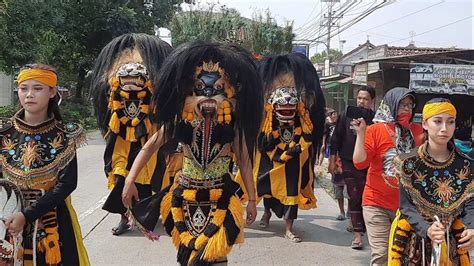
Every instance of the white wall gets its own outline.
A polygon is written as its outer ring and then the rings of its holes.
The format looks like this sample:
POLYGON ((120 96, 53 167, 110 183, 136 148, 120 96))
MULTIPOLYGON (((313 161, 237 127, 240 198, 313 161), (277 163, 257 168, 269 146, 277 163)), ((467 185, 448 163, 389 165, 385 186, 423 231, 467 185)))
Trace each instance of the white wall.
POLYGON ((12 97, 13 93, 13 80, 12 76, 9 76, 2 72, 0 72, 0 106, 12 105, 13 101, 12 97))

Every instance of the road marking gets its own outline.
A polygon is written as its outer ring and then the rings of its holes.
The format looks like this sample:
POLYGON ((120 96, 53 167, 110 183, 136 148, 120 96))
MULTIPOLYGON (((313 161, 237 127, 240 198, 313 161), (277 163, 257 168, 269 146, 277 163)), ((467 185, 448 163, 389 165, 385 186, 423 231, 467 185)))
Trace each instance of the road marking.
POLYGON ((108 196, 109 195, 106 195, 101 199, 93 206, 88 209, 84 212, 80 214, 78 219, 79 223, 81 222, 95 211, 100 208, 102 207, 106 200, 108 196))

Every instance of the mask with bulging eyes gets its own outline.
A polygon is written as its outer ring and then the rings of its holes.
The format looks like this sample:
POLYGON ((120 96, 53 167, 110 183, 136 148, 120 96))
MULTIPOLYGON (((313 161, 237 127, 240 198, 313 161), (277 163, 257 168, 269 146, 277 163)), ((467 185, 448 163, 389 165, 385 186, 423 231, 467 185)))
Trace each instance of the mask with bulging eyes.
POLYGON ((297 105, 299 101, 298 95, 296 89, 292 87, 283 87, 281 88, 277 88, 271 95, 268 101, 273 107, 274 112, 277 120, 283 123, 288 123, 294 120, 296 113, 297 109, 297 105))
POLYGON ((145 82, 149 79, 146 67, 144 65, 137 63, 128 63, 121 66, 117 72, 116 76, 120 82, 121 90, 126 91, 139 91, 143 89, 145 85, 145 82))

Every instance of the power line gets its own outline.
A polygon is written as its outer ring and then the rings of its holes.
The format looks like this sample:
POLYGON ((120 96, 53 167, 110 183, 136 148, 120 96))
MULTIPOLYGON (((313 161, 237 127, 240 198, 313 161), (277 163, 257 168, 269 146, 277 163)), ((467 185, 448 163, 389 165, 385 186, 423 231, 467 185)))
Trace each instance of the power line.
POLYGON ((438 30, 460 22, 471 18, 474 17, 473 15, 466 17, 462 19, 450 23, 434 28, 429 30, 421 33, 412 35, 412 36, 400 39, 391 42, 389 43, 393 43, 405 40, 412 38, 416 36, 424 35, 424 34, 438 30))
MULTIPOLYGON (((445 0, 441 0, 443 1, 437 3, 421 9, 411 13, 405 15, 395 19, 389 21, 379 25, 375 26, 364 31, 362 32, 366 32, 386 25, 402 19, 410 16, 424 11, 428 9, 441 4, 445 2, 445 0)), ((345 37, 351 37, 358 34, 353 34, 351 35, 345 37)))

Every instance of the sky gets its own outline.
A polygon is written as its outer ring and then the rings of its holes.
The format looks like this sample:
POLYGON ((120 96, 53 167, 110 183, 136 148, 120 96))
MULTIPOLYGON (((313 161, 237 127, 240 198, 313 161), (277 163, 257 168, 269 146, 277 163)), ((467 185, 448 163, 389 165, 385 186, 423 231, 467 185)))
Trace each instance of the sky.
MULTIPOLYGON (((473 19, 474 9, 473 0, 390 0, 391 4, 375 11, 353 26, 331 38, 331 47, 341 50, 345 53, 355 48, 368 40, 375 45, 389 44, 391 46, 406 46, 412 41, 419 47, 443 47, 474 48, 473 31, 473 19)), ((322 10, 326 9, 327 4, 318 0, 209 0, 198 2, 202 4, 211 3, 223 4, 236 9, 245 17, 252 18, 253 13, 269 10, 280 26, 292 21, 295 33, 307 33, 296 35, 296 40, 302 37, 315 36, 312 31, 316 33, 317 25, 321 24, 318 18, 322 10)), ((371 6, 379 4, 382 0, 350 0, 354 2, 354 7, 340 20, 341 25, 355 17, 362 11, 371 6)), ((314 45, 310 50, 310 55, 326 49, 324 44, 314 45)), ((335 4, 336 8, 344 4, 347 0, 339 0, 341 2, 335 4)))

